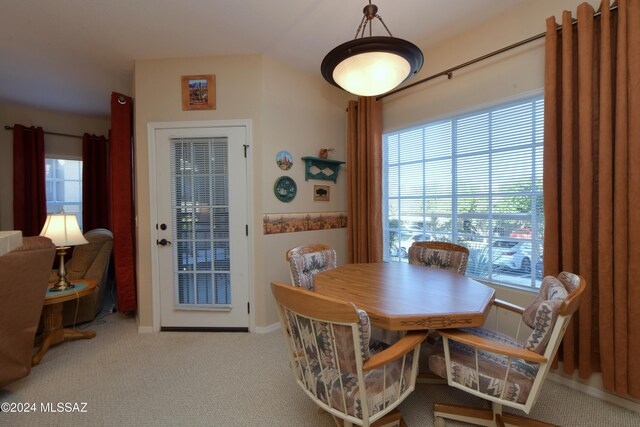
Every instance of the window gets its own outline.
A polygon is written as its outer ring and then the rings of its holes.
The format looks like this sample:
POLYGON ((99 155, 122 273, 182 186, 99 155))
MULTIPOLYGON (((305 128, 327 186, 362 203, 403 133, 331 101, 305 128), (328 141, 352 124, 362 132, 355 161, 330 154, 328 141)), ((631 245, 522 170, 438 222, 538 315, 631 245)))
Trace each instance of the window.
POLYGON ((543 214, 542 183, 543 135, 543 97, 535 97, 383 135, 384 155, 383 188, 385 260, 406 262, 408 249, 414 241, 450 241, 469 247, 470 253, 467 275, 485 280, 528 287, 539 287, 542 270, 543 214))
POLYGON ((55 214, 62 212, 76 214, 81 231, 83 226, 82 221, 82 161, 78 160, 46 158, 45 163, 46 196, 47 208, 47 213, 55 214))

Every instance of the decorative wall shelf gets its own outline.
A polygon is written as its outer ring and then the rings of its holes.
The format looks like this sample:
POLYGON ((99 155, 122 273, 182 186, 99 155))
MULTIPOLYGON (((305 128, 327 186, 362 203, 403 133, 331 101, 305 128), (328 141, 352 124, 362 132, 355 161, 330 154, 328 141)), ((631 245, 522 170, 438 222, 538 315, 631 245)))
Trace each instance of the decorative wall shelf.
POLYGON ((337 180, 340 165, 346 163, 343 161, 328 159, 324 159, 317 157, 306 156, 301 159, 305 161, 305 180, 307 181, 310 179, 334 181, 334 184, 337 180))

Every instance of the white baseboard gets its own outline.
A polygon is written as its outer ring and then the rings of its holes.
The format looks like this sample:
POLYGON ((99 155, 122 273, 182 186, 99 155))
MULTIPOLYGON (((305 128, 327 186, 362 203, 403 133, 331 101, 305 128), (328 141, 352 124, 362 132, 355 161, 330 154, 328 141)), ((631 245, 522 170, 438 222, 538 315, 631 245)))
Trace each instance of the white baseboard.
POLYGON ((255 327, 255 333, 263 334, 272 332, 276 330, 280 329, 280 323, 278 322, 271 325, 264 327, 255 327))
POLYGON ((549 372, 546 377, 555 382, 569 387, 589 395, 635 412, 640 413, 640 402, 639 402, 615 395, 604 390, 594 385, 586 384, 575 378, 555 372, 549 372))
POLYGON ((138 333, 153 333, 153 327, 149 326, 139 326, 138 329, 138 333))

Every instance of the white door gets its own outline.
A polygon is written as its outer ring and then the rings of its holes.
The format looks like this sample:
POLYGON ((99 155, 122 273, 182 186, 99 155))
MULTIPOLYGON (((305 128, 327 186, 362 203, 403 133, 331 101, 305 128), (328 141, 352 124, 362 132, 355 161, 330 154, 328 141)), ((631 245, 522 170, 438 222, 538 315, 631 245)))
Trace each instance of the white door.
POLYGON ((156 229, 160 300, 160 325, 163 330, 179 329, 248 330, 249 322, 248 244, 246 138, 246 127, 228 127, 155 129, 155 151, 157 222, 156 229))

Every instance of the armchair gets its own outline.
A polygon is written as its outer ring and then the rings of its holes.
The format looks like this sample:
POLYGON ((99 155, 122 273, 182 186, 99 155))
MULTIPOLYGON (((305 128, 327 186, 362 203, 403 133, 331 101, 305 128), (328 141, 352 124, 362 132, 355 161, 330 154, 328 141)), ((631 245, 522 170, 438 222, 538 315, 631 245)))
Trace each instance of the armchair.
POLYGON ((56 249, 49 238, 39 237, 23 237, 22 245, 0 257, 0 388, 29 374, 31 369, 32 355, 35 337, 45 298, 49 275, 56 249))
POLYGON ((71 300, 63 303, 63 326, 68 326, 93 320, 102 308, 105 289, 108 284, 108 270, 113 244, 113 233, 106 229, 93 229, 84 234, 85 239, 90 243, 74 247, 73 256, 65 265, 68 279, 73 280, 84 279, 96 281, 96 291, 78 300, 71 300))
POLYGON ((374 355, 369 348, 369 318, 366 312, 359 310, 350 302, 324 296, 301 288, 273 282, 272 291, 278 305, 281 325, 290 357, 290 365, 298 384, 319 407, 344 421, 344 426, 357 425, 366 427, 377 421, 377 425, 393 423, 404 425, 399 412, 393 410, 414 390, 420 345, 426 337, 426 332, 410 332, 392 346, 374 355))
MULTIPOLYGON (((571 273, 563 272, 556 277, 548 276, 543 279, 539 295, 527 309, 499 300, 494 301, 494 307, 512 312, 520 318, 515 334, 509 335, 496 329, 480 328, 468 328, 457 330, 443 330, 439 332, 442 339, 434 354, 429 359, 430 370, 438 375, 448 379, 448 384, 492 402, 492 409, 474 409, 454 405, 434 404, 435 426, 443 426, 445 418, 486 426, 521 425, 551 426, 549 424, 502 412, 503 405, 519 409, 528 414, 538 398, 541 388, 573 313, 578 309, 581 297, 586 287, 585 279, 571 273), (532 329, 525 341, 518 340, 522 322, 532 329)), ((501 322, 508 326, 514 322, 501 322)))
POLYGON ((322 244, 311 244, 290 249, 286 254, 286 259, 289 264, 292 282, 294 286, 302 287, 306 289, 313 290, 313 275, 330 269, 336 268, 336 253, 330 246, 322 244))
MULTIPOLYGON (((313 282, 313 276, 318 273, 336 268, 336 251, 329 246, 324 244, 311 244, 290 249, 286 254, 286 259, 289 265, 292 283, 293 285, 313 291, 314 287, 313 282)), ((397 341, 402 335, 396 331, 389 331, 376 327, 372 327, 372 335, 374 339, 370 343, 378 348, 397 341)))

